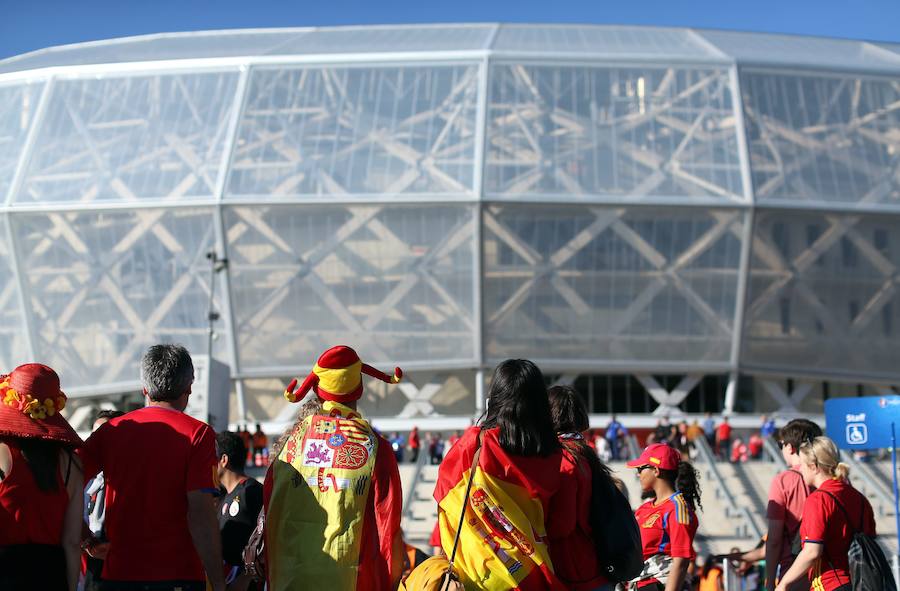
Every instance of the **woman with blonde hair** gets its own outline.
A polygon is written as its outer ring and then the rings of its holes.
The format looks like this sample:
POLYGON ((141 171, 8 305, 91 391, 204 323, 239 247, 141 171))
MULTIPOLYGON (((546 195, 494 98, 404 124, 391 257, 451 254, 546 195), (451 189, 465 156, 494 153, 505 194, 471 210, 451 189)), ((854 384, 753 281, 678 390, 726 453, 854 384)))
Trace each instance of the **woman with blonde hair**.
POLYGON ((807 499, 804 508, 800 528, 800 535, 803 547, 792 566, 779 581, 776 591, 786 591, 792 583, 807 574, 811 583, 811 588, 826 591, 851 591, 848 553, 853 534, 860 531, 870 536, 876 536, 876 528, 872 506, 863 494, 853 488, 848 479, 849 467, 840 461, 839 452, 834 442, 827 437, 820 436, 801 445, 799 451, 801 462, 800 470, 807 485, 817 488, 807 499))

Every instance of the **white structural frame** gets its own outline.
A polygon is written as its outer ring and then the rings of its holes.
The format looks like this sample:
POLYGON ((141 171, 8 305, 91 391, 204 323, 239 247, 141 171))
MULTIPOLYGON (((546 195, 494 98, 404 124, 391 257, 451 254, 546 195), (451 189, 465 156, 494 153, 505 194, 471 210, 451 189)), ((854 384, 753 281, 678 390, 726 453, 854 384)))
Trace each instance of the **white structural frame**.
MULTIPOLYGON (((13 228, 16 215, 38 212, 65 212, 187 208, 208 209, 213 211, 216 253, 223 258, 229 257, 223 209, 245 205, 316 204, 308 200, 225 196, 232 168, 240 120, 246 104, 251 77, 257 68, 286 67, 436 66, 473 65, 477 68, 474 163, 471 194, 414 194, 401 196, 372 194, 331 195, 328 205, 419 203, 471 206, 475 217, 473 260, 474 354, 472 361, 440 360, 407 364, 407 371, 467 370, 476 373, 475 412, 484 410, 488 361, 484 330, 484 224, 490 206, 511 203, 533 203, 565 207, 569 205, 693 208, 734 212, 740 224, 741 253, 737 273, 737 296, 727 362, 570 361, 563 359, 541 359, 541 365, 548 371, 563 371, 571 379, 580 373, 634 373, 659 405, 656 414, 672 413, 705 374, 726 373, 730 376, 724 407, 728 414, 734 410, 738 375, 742 372, 741 349, 744 337, 746 303, 754 238, 753 229, 757 210, 822 210, 823 204, 787 200, 759 203, 753 185, 739 68, 749 64, 729 56, 697 32, 687 30, 710 54, 705 58, 642 54, 634 57, 584 52, 555 52, 551 57, 539 52, 491 50, 501 26, 492 25, 483 49, 421 53, 392 52, 205 58, 48 67, 0 74, 0 84, 40 80, 44 84, 7 194, 0 209, 0 216, 5 217, 29 350, 33 358, 37 347, 37 327, 27 298, 28 284, 20 272, 22 263, 13 228), (722 199, 655 196, 630 199, 615 195, 527 195, 507 200, 485 190, 490 99, 490 74, 492 67, 512 63, 533 66, 639 67, 721 69, 727 73, 735 120, 742 199, 722 199), (179 201, 147 200, 132 203, 13 203, 13 199, 22 186, 44 114, 58 80, 214 72, 239 73, 228 116, 227 131, 212 197, 179 201), (686 376, 672 393, 662 389, 653 374, 679 372, 686 376)), ((219 305, 227 341, 226 352, 236 390, 240 419, 247 420, 243 379, 304 374, 311 360, 298 360, 298 364, 257 369, 241 367, 238 349, 231 274, 226 268, 219 281, 219 305)), ((856 204, 828 203, 826 211, 900 215, 900 205, 864 201, 856 204)), ((410 401, 408 415, 433 409, 428 400, 438 390, 431 383, 418 390, 410 384, 404 391, 410 401)), ((789 395, 773 381, 763 381, 764 387, 785 412, 794 411, 805 393, 802 386, 789 395)), ((134 391, 137 381, 126 381, 90 389, 78 388, 69 392, 76 397, 134 391)), ((885 377, 847 374, 837 374, 831 379, 883 383, 885 377)), ((839 236, 852 236, 852 222, 843 219, 839 236)), ((900 56, 879 47, 883 59, 896 59, 900 72, 900 56)), ((596 234, 617 221, 609 218, 593 230, 596 234)), ((762 376, 779 369, 750 368, 762 376)), ((750 64, 755 72, 773 64, 750 64)), ((810 73, 815 69, 802 65, 797 71, 810 73)), ((859 76, 878 75, 877 67, 859 76)), ((783 74, 790 70, 780 67, 772 71, 783 74)))

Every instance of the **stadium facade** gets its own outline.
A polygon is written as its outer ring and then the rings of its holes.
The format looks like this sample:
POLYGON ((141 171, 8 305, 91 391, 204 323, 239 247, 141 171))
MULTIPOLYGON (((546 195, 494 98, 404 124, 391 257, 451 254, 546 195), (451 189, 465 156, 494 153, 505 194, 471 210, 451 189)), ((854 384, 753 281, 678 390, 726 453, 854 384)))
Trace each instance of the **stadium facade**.
POLYGON ((352 344, 373 365, 404 367, 412 380, 394 389, 370 383, 363 406, 371 415, 437 423, 433 416, 467 420, 484 407, 484 383, 492 366, 508 356, 534 359, 552 378, 578 384, 594 413, 767 412, 818 414, 826 397, 891 392, 900 381, 900 45, 833 39, 663 28, 484 24, 260 30, 155 35, 51 48, 0 61, 0 264, 6 280, 0 289, 0 368, 35 359, 57 367, 71 396, 87 403, 138 391, 138 357, 152 341, 177 341, 228 364, 234 386, 232 418, 277 423, 290 418, 279 392, 290 377, 305 374, 320 351, 336 343, 352 344), (209 300, 220 315, 208 345, 209 300), (228 261, 212 270, 208 251, 228 261))

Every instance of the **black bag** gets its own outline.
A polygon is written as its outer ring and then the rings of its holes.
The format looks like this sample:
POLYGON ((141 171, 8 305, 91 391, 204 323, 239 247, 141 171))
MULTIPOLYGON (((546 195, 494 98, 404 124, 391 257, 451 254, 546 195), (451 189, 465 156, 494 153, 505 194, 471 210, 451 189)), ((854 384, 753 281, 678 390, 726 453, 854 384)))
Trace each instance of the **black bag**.
POLYGON ((629 581, 641 574, 644 564, 640 531, 627 498, 616 486, 611 476, 604 470, 595 470, 592 475, 592 498, 591 521, 596 551, 604 576, 612 582, 624 582, 629 581))
MULTIPOLYGON (((849 573, 852 591, 897 591, 891 568, 876 540, 872 537, 864 533, 864 509, 865 505, 863 502, 863 512, 860 517, 859 527, 855 529, 852 535, 848 553, 849 573)), ((840 501, 832 494, 827 491, 817 491, 827 494, 832 498, 843 513, 849 528, 854 529, 848 513, 840 501)))

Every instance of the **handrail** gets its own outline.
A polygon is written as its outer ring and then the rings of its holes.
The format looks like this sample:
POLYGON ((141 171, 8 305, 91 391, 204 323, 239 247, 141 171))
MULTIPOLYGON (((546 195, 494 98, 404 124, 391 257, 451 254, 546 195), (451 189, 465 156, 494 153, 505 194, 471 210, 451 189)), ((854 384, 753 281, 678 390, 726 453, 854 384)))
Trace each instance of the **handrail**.
POLYGON ((637 439, 635 435, 629 432, 629 435, 625 437, 626 442, 626 446, 629 454, 629 458, 632 459, 639 457, 642 451, 637 443, 637 439))
POLYGON ((416 500, 415 490, 420 479, 423 468, 426 464, 427 454, 421 453, 421 449, 417 459, 416 468, 412 478, 409 492, 403 500, 401 515, 411 519, 412 515, 408 512, 411 510, 413 500, 416 500))
POLYGON ((707 465, 707 477, 711 475, 717 486, 716 493, 725 497, 726 503, 726 513, 733 512, 742 517, 747 527, 747 533, 751 533, 757 539, 761 539, 764 533, 753 515, 747 507, 740 507, 735 498, 729 489, 717 466, 716 461, 708 444, 705 438, 699 437, 694 439, 694 445, 702 459, 707 465))
POLYGON ((774 437, 766 437, 764 440, 763 447, 765 452, 774 463, 778 465, 780 471, 788 468, 786 461, 785 461, 780 449, 776 444, 774 437))
POLYGON ((863 463, 859 462, 852 454, 846 450, 841 450, 840 453, 842 461, 852 467, 850 477, 859 476, 869 491, 877 497, 879 502, 879 515, 883 516, 887 514, 887 510, 892 510, 894 506, 893 495, 883 487, 881 483, 874 478, 863 463))

